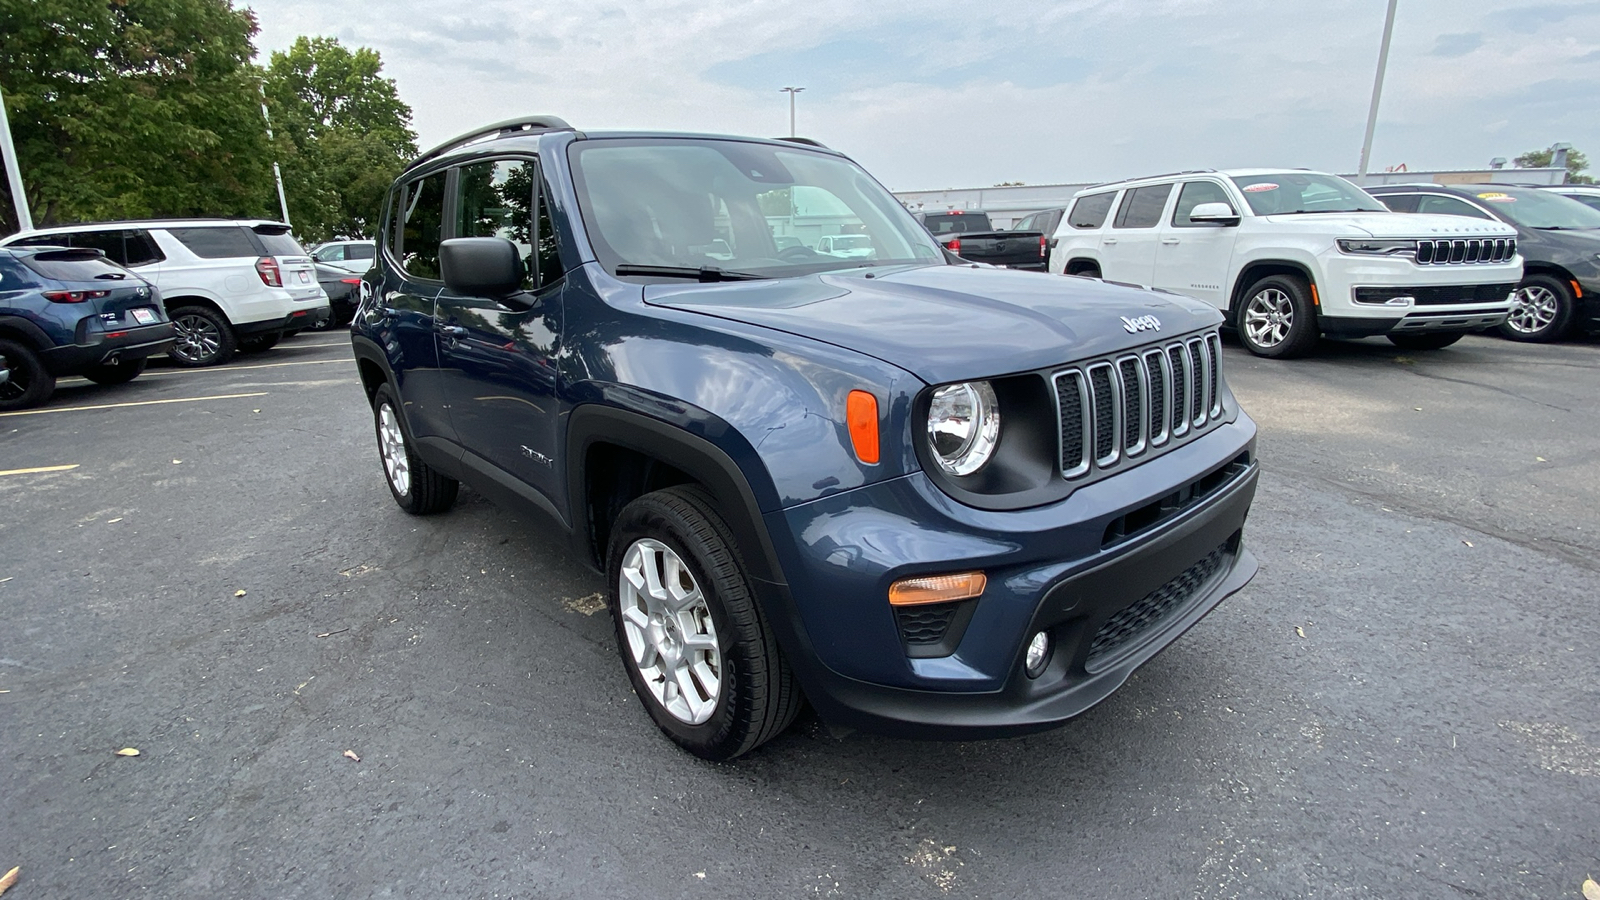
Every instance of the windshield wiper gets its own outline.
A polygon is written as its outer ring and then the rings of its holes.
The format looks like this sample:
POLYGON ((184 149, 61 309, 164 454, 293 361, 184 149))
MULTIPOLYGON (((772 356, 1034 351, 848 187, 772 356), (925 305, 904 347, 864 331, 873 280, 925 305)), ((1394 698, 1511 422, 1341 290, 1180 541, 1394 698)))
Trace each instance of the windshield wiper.
POLYGON ((715 266, 685 267, 651 266, 624 264, 616 266, 615 274, 619 276, 633 276, 694 278, 703 283, 767 279, 769 276, 723 270, 715 266))
POLYGON ((1561 231, 1592 230, 1596 228, 1600 228, 1600 226, 1532 226, 1539 230, 1561 231))

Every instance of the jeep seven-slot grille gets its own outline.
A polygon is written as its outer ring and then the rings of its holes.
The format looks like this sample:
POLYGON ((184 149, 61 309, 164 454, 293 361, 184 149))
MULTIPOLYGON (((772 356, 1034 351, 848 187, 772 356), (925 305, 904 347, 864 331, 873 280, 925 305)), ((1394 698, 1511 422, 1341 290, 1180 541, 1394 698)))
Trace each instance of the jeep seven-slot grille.
POLYGON ((1471 264, 1481 263, 1492 264, 1510 261, 1518 253, 1515 239, 1457 239, 1419 240, 1415 258, 1419 265, 1471 264))
POLYGON ((1223 418, 1220 342, 1217 331, 1153 345, 1108 359, 1094 360, 1055 372, 1054 379, 1060 423, 1060 463, 1062 475, 1069 479, 1083 478, 1093 472, 1109 470, 1163 451, 1209 429, 1223 418))

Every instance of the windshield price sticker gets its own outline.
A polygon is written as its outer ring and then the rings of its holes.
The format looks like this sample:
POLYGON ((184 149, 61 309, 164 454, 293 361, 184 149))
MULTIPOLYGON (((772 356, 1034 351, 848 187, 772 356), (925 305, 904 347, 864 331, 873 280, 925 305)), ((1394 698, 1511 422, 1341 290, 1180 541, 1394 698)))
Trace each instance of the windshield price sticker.
POLYGON ((1516 198, 1501 192, 1484 192, 1477 195, 1480 199, 1492 202, 1515 202, 1516 198))
POLYGON ((1250 185, 1243 188, 1244 191, 1251 193, 1272 191, 1280 188, 1278 183, 1264 182, 1250 185))

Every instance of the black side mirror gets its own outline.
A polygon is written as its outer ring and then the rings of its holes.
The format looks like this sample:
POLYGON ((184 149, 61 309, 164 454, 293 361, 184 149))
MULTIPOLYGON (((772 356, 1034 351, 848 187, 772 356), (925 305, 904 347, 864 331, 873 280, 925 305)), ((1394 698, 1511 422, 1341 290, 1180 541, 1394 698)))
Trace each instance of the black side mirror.
POLYGON ((461 295, 485 297, 516 311, 525 311, 537 305, 537 298, 521 289, 526 270, 519 249, 511 241, 496 237, 469 237, 447 239, 441 243, 439 253, 441 273, 448 290, 461 295))

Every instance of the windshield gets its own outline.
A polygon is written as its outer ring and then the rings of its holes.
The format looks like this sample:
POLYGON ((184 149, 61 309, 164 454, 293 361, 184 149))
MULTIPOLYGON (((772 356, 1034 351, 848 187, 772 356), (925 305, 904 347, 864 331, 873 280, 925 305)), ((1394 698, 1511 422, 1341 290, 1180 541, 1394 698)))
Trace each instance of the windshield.
POLYGON ((574 143, 570 151, 581 212, 598 260, 614 274, 619 264, 696 270, 707 267, 774 278, 866 265, 943 263, 938 245, 888 192, 851 161, 824 153, 730 140, 650 138, 586 140, 574 143), (851 248, 849 259, 834 254, 851 248))
POLYGON ((1477 199, 1517 225, 1538 229, 1579 229, 1600 228, 1600 211, 1570 198, 1551 192, 1535 190, 1495 189, 1475 193, 1477 199))
POLYGON ((1263 175, 1229 177, 1243 193, 1255 215, 1268 215, 1304 213, 1388 212, 1387 208, 1352 183, 1335 176, 1317 173, 1292 172, 1263 175))

